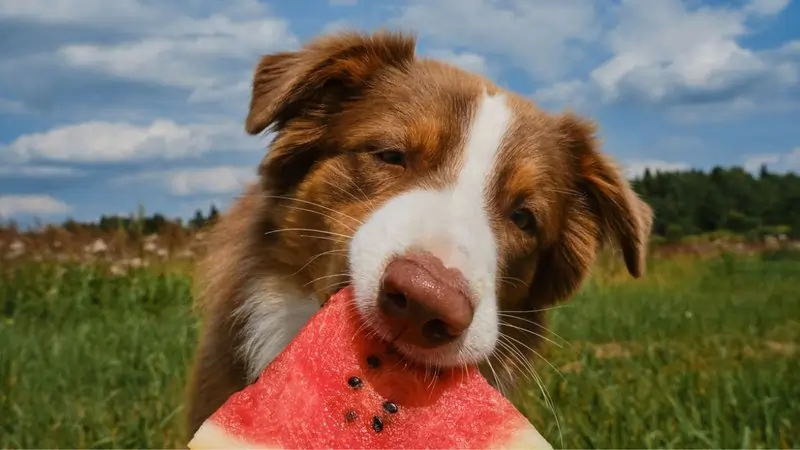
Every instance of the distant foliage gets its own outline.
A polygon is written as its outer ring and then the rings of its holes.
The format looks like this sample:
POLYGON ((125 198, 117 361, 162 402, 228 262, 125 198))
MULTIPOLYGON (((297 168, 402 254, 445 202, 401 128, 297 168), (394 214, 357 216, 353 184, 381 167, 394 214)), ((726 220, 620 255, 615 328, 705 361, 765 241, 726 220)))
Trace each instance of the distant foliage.
POLYGON ((716 167, 709 172, 695 170, 652 173, 649 169, 640 177, 632 181, 633 188, 655 209, 654 233, 669 240, 676 240, 686 236, 722 231, 727 231, 756 239, 769 235, 783 235, 795 239, 800 238, 800 176, 795 173, 778 174, 769 172, 763 165, 757 177, 739 167, 728 168, 716 167))
MULTIPOLYGON (((655 218, 653 232, 656 242, 687 242, 695 238, 758 242, 776 238, 795 240, 800 239, 800 176, 796 173, 771 173, 764 165, 757 176, 739 167, 716 167, 709 171, 694 170, 684 171, 652 172, 648 169, 641 176, 631 180, 632 186, 655 210, 655 218)), ((113 232, 126 234, 133 237, 155 234, 168 235, 201 230, 216 221, 221 213, 213 203, 207 213, 198 209, 190 220, 184 221, 179 218, 169 218, 160 213, 146 215, 142 206, 136 214, 101 216, 98 221, 79 222, 69 218, 61 227, 73 233, 80 230, 92 234, 113 232)), ((13 222, 0 223, 0 230, 17 230, 13 222)), ((33 228, 45 228, 40 225, 33 228)))
POLYGON ((160 213, 155 213, 147 216, 142 208, 135 214, 129 216, 113 215, 107 216, 103 214, 97 222, 79 222, 72 219, 67 219, 62 226, 69 231, 73 232, 82 229, 97 229, 103 232, 121 231, 136 235, 166 234, 177 229, 199 230, 215 222, 220 214, 216 206, 212 204, 207 214, 198 209, 190 220, 185 222, 180 218, 169 218, 160 213))

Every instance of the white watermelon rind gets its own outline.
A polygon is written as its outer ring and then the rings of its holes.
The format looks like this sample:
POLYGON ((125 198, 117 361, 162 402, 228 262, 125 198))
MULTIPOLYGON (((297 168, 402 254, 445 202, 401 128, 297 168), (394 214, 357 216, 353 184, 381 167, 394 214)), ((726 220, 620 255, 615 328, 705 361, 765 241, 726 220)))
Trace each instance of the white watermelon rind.
POLYGON ((231 435, 211 420, 206 420, 197 431, 187 446, 189 450, 214 449, 278 449, 281 447, 269 447, 262 445, 255 445, 231 435))
MULTIPOLYGON (((224 428, 216 424, 213 420, 209 419, 203 423, 187 446, 191 450, 224 449, 280 449, 281 447, 250 444, 245 440, 235 437, 226 432, 224 428)), ((500 449, 545 449, 552 450, 552 446, 528 421, 520 421, 519 427, 514 431, 506 442, 490 447, 500 449)))

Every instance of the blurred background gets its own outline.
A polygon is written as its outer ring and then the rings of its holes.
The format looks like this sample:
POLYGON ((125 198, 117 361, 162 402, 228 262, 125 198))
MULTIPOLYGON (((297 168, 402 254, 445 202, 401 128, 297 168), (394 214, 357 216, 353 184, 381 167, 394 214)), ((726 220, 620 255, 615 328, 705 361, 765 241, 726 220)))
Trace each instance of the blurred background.
POLYGON ((616 448, 800 448, 800 69, 800 2, 787 0, 407 0, 304 0, 282 1, 236 0, 0 0, 0 448, 182 447, 183 388, 197 329, 190 288, 191 264, 204 252, 204 234, 254 174, 271 136, 249 137, 243 132, 251 73, 260 54, 296 48, 316 34, 343 29, 404 28, 419 34, 418 52, 483 74, 552 111, 573 110, 597 119, 605 147, 657 213, 647 275, 643 280, 631 281, 618 259, 605 254, 576 299, 550 313, 551 340, 535 363, 545 393, 534 379, 512 394, 514 401, 554 446, 616 448))

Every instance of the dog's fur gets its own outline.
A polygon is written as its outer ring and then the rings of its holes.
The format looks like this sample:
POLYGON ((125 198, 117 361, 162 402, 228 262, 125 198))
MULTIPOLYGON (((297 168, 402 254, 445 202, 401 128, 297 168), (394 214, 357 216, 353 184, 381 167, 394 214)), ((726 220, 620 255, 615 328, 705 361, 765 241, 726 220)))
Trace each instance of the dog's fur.
POLYGON ((259 169, 259 181, 249 187, 213 229, 208 255, 199 267, 200 299, 205 321, 190 385, 188 428, 190 435, 230 395, 252 381, 330 295, 349 282, 354 286, 357 306, 375 334, 386 334, 375 304, 383 269, 392 257, 414 250, 428 251, 465 276, 476 313, 472 324, 462 338, 439 349, 399 348, 411 359, 435 365, 492 364, 506 381, 513 381, 517 357, 528 356, 538 340, 535 326, 543 323, 542 310, 570 296, 581 284, 602 243, 612 240, 620 248, 629 272, 636 278, 643 274, 653 211, 636 196, 616 167, 599 151, 593 124, 570 113, 554 115, 539 110, 533 103, 478 76, 439 62, 416 57, 413 36, 382 31, 373 34, 339 33, 314 40, 298 51, 266 55, 256 67, 246 131, 255 135, 272 128, 276 135, 259 169))

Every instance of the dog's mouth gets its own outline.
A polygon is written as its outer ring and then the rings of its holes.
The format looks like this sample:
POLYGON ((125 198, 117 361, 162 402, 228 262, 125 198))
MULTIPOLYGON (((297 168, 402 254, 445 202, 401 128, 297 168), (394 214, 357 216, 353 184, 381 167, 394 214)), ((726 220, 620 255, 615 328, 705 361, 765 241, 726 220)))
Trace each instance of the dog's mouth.
POLYGON ((367 324, 372 330, 382 328, 382 331, 375 331, 376 334, 381 337, 398 353, 410 362, 432 368, 438 368, 467 365, 468 361, 463 360, 460 356, 460 343, 456 342, 452 342, 444 346, 430 348, 411 343, 403 339, 404 331, 389 331, 385 324, 367 324))
POLYGON ((469 339, 474 330, 469 329, 454 338, 442 323, 435 319, 428 321, 427 324, 432 335, 440 334, 442 336, 433 338, 440 343, 435 345, 421 336, 420 330, 425 329, 425 324, 420 328, 419 324, 408 322, 396 321, 392 323, 388 322, 379 305, 379 296, 372 296, 370 301, 362 301, 356 293, 356 305, 364 324, 364 333, 370 333, 385 341, 399 354, 410 363, 434 369, 480 364, 488 360, 493 351, 493 346, 486 351, 474 347, 470 348, 469 339))

